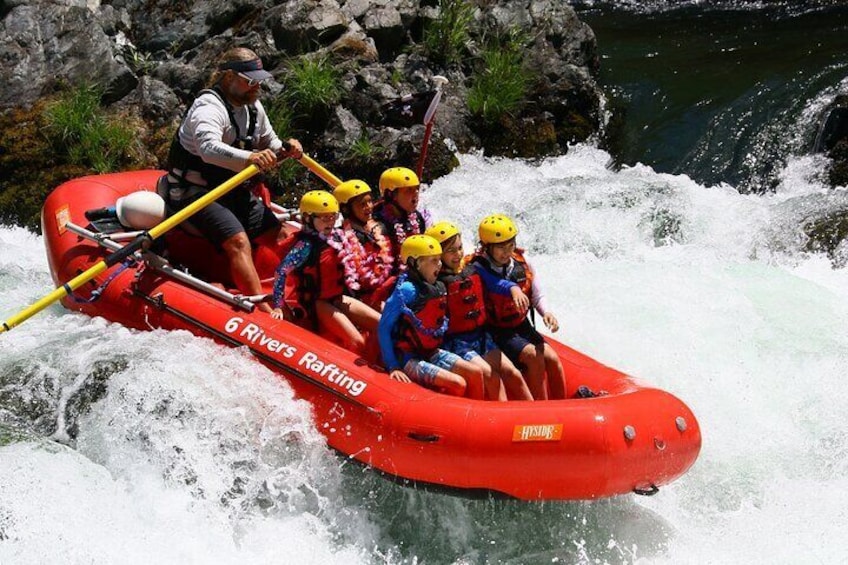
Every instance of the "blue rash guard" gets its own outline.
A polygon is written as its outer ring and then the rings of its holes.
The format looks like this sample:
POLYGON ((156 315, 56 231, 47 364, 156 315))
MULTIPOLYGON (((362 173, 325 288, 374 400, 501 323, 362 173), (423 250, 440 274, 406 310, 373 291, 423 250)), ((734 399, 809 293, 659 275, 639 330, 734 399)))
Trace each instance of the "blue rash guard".
POLYGON ((298 241, 291 249, 276 270, 276 275, 273 290, 272 303, 275 308, 280 308, 283 303, 286 279, 289 274, 304 265, 311 253, 313 244, 311 240, 306 238, 298 241))
POLYGON ((511 289, 517 285, 516 283, 506 278, 498 276, 482 266, 475 262, 474 265, 476 271, 481 278, 483 285, 486 290, 495 294, 506 295, 511 295, 511 289))
POLYGON ((394 349, 392 334, 394 328, 402 316, 405 305, 414 302, 419 295, 413 283, 409 281, 405 281, 396 287, 386 302, 378 326, 378 338, 384 364, 388 372, 402 368, 394 349))

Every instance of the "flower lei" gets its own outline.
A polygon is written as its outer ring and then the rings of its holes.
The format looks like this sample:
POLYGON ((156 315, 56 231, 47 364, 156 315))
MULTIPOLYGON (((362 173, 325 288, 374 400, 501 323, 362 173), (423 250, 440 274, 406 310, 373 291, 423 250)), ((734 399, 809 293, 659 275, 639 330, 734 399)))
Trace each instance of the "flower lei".
POLYGON ((373 228, 370 233, 379 247, 379 252, 376 254, 365 254, 365 249, 353 233, 354 239, 366 257, 365 265, 366 269, 366 277, 367 281, 373 288, 377 288, 389 279, 392 273, 392 267, 395 261, 390 240, 382 233, 374 233, 373 228))
POLYGON ((393 222, 394 231, 399 245, 401 245, 406 238, 412 235, 416 235, 424 233, 424 229, 429 224, 430 218, 429 212, 425 209, 419 211, 424 221, 424 227, 421 226, 418 219, 419 215, 413 212, 407 215, 407 222, 409 226, 408 231, 404 227, 404 222, 402 221, 393 222))
MULTIPOLYGON (((402 304, 402 311, 412 322, 417 332, 431 337, 440 338, 447 332, 449 325, 449 317, 446 315, 442 317, 442 322, 440 326, 436 328, 426 328, 423 323, 415 314, 403 299, 402 293, 399 294, 402 304)), ((396 289, 399 289, 407 279, 409 275, 405 272, 398 277, 396 289)))
POLYGON ((326 241, 338 254, 344 269, 346 286, 353 291, 358 291, 364 286, 372 289, 380 286, 390 277, 393 258, 388 240, 382 235, 374 236, 381 251, 377 254, 368 254, 353 229, 340 229, 336 228, 326 241))

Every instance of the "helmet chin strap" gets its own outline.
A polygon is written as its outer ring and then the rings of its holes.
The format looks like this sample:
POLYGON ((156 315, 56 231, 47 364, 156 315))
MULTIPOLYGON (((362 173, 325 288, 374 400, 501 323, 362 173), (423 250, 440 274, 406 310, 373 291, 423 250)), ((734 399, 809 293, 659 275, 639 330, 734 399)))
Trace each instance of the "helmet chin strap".
POLYGON ((314 226, 315 214, 301 214, 302 225, 309 230, 313 231, 317 231, 314 226))

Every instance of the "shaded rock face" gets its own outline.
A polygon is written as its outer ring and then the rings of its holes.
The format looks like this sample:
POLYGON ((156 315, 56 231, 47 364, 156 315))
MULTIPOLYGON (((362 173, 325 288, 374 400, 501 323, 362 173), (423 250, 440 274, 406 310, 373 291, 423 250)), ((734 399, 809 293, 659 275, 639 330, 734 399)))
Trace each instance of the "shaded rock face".
MULTIPOLYGON (((554 0, 510 0, 505 2, 491 1, 479 2, 478 22, 484 29, 507 30, 516 29, 534 36, 533 50, 551 49, 557 53, 548 55, 549 62, 556 62, 562 65, 574 65, 590 69, 595 73, 598 68, 597 46, 594 34, 590 27, 579 19, 575 10, 563 2, 554 0)), ((542 68, 554 76, 558 74, 557 68, 542 68)))
POLYGON ((814 152, 829 152, 841 141, 848 139, 848 95, 839 95, 827 109, 816 137, 814 148, 814 152))
POLYGON ((55 90, 61 81, 76 83, 97 81, 107 87, 108 97, 107 102, 117 101, 129 93, 137 85, 137 79, 126 65, 121 63, 114 55, 115 42, 103 30, 94 12, 85 6, 65 5, 50 2, 14 3, 5 2, 2 9, 6 12, 0 32, 0 81, 4 86, 0 93, 0 108, 6 109, 32 103, 55 90))
POLYGON ((486 149, 504 155, 527 157, 547 155, 565 152, 567 144, 586 140, 600 128, 600 102, 603 97, 594 82, 593 75, 597 73, 599 65, 595 35, 591 28, 579 19, 574 9, 564 3, 551 0, 511 0, 506 2, 483 2, 478 13, 478 22, 484 30, 517 31, 532 39, 524 53, 525 64, 532 78, 528 103, 533 109, 532 115, 502 118, 500 135, 491 123, 477 132, 484 141, 495 135, 490 144, 484 143, 486 149))
POLYGON ((338 39, 347 31, 351 21, 342 11, 339 3, 333 0, 308 0, 304 2, 288 3, 270 10, 266 19, 272 30, 275 48, 280 51, 289 55, 295 55, 312 51, 317 46, 326 47, 338 39))
POLYGON ((230 34, 230 30, 246 24, 264 11, 268 3, 245 0, 188 0, 177 2, 170 0, 116 0, 110 3, 113 9, 122 14, 122 21, 126 22, 124 31, 139 50, 159 55, 181 54, 194 48, 211 38, 221 34, 230 34))
POLYGON ((383 168, 399 165, 415 166, 425 132, 422 124, 400 129, 384 125, 382 105, 402 95, 433 89, 435 74, 449 78, 437 115, 424 178, 431 179, 449 172, 457 161, 451 150, 481 148, 489 155, 536 157, 566 152, 568 143, 584 140, 598 130, 601 94, 594 82, 598 62, 594 35, 570 7, 558 0, 467 0, 473 12, 463 61, 444 68, 429 61, 422 46, 426 28, 439 19, 439 0, 121 0, 0 0, 0 82, 0 114, 31 107, 67 86, 96 83, 106 88, 103 102, 144 121, 149 131, 139 133, 139 139, 154 140, 157 159, 149 166, 162 166, 168 142, 186 106, 206 84, 220 53, 233 46, 247 46, 257 52, 276 79, 266 82, 263 103, 285 94, 291 79, 290 62, 297 57, 328 60, 339 77, 340 97, 327 108, 312 111, 310 118, 294 115, 295 135, 308 143, 307 150, 339 170, 340 176, 357 176, 375 182, 383 168), (530 39, 521 55, 532 80, 520 109, 484 125, 465 105, 474 72, 479 72, 481 48, 489 39, 516 30, 530 39))

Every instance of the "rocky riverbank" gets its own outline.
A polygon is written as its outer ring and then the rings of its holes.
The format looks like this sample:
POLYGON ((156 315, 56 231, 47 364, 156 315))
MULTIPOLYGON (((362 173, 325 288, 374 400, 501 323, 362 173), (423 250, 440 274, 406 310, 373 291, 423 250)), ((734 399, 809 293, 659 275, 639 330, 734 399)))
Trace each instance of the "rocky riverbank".
MULTIPOLYGON (((382 106, 401 96, 433 89, 435 74, 449 78, 437 115, 425 179, 432 179, 448 172, 455 164, 454 152, 481 149, 487 154, 534 158, 566 152, 568 144, 585 140, 600 128, 602 95, 594 80, 598 65, 594 33, 570 7, 554 0, 475 1, 455 0, 225 0, 176 2, 163 0, 33 0, 0 0, 0 50, 5 64, 0 68, 0 119, 6 135, 0 143, 0 221, 36 226, 38 208, 46 193, 65 178, 110 167, 160 167, 179 118, 208 77, 218 55, 230 46, 248 46, 258 53, 275 78, 266 85, 263 103, 270 108, 279 134, 301 138, 309 153, 343 178, 359 176, 372 183, 385 166, 415 165, 425 127, 387 125, 382 106), (96 88, 103 110, 117 129, 130 127, 135 141, 105 165, 74 159, 68 146, 83 144, 44 117, 54 99, 80 88, 96 88)), ((291 199, 313 180, 303 171, 290 166, 269 182, 286 187, 291 199)))

